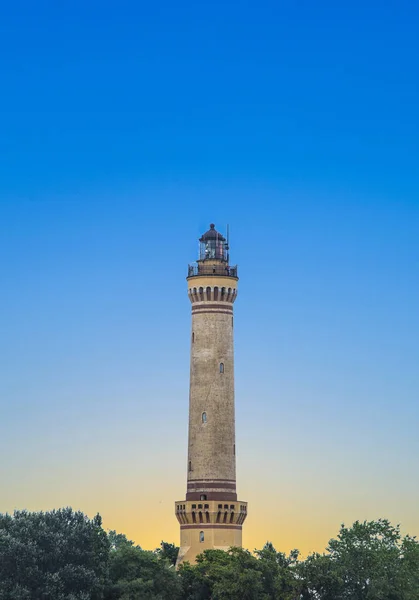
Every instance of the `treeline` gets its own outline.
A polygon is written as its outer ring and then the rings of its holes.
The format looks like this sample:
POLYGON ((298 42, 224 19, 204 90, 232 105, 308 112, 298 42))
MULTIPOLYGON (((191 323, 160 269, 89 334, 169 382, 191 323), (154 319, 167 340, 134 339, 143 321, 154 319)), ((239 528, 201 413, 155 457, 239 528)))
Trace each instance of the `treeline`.
POLYGON ((354 523, 351 528, 341 527, 336 539, 331 539, 324 554, 315 553, 302 560, 296 549, 287 555, 278 551, 269 543, 253 554, 244 549, 233 548, 227 553, 217 550, 206 550, 194 566, 185 564, 177 572, 174 567, 178 551, 175 545, 163 542, 156 551, 145 551, 121 534, 104 531, 100 515, 89 520, 83 513, 68 508, 44 513, 16 512, 12 515, 0 515, 0 600, 311 600, 419 600, 419 545, 415 538, 401 535, 398 526, 394 527, 386 520, 354 523))

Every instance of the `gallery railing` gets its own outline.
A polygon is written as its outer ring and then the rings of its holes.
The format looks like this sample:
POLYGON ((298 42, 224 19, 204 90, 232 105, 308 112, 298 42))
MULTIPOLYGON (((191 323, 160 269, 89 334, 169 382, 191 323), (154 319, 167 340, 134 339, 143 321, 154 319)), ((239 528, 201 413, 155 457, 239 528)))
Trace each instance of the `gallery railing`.
POLYGON ((237 266, 229 266, 224 263, 220 264, 212 264, 198 263, 197 265, 188 265, 188 277, 201 276, 214 276, 218 275, 227 276, 237 278, 238 276, 237 272, 238 272, 237 266))

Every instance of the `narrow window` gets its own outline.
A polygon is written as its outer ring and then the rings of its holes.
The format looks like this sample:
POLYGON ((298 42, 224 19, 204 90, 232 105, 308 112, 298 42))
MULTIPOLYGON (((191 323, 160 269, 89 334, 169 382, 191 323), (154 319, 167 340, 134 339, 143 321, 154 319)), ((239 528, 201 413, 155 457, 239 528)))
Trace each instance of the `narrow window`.
POLYGON ((233 448, 233 454, 235 457, 236 453, 236 448, 234 443, 233 448))
POLYGON ((219 367, 219 371, 220 373, 224 373, 224 363, 220 363, 219 367))
POLYGON ((230 523, 233 523, 234 521, 234 512, 231 512, 230 521, 230 523))
POLYGON ((202 423, 207 423, 207 416, 206 412, 203 412, 202 415, 202 423))
POLYGON ((199 537, 199 541, 202 542, 204 542, 204 532, 202 531, 200 531, 199 537))
POLYGON ((188 469, 190 473, 192 470, 192 464, 190 460, 189 462, 188 469))
POLYGON ((194 332, 192 332, 192 343, 194 343, 195 335, 194 337, 194 332))
POLYGON ((232 315, 231 320, 231 324, 233 328, 234 326, 234 318, 232 315))
POLYGON ((205 513, 206 517, 206 522, 209 523, 210 523, 210 516, 208 511, 205 513))
POLYGON ((199 522, 202 523, 203 523, 203 517, 202 512, 199 512, 199 522))
POLYGON ((192 512, 192 517, 193 523, 196 523, 196 517, 195 512, 192 512))
POLYGON ((221 517, 221 511, 218 511, 216 521, 216 523, 220 523, 221 517))
POLYGON ((227 523, 227 518, 228 514, 229 513, 225 512, 223 522, 226 523, 227 523))

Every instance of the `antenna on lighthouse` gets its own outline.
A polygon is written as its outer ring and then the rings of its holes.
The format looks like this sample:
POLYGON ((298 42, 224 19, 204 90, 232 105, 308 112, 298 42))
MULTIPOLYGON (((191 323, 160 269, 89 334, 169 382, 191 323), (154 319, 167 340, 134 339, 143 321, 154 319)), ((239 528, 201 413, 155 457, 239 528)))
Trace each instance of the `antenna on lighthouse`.
POLYGON ((227 224, 226 230, 227 234, 226 232, 227 241, 226 245, 227 255, 227 264, 229 264, 229 224, 227 224))

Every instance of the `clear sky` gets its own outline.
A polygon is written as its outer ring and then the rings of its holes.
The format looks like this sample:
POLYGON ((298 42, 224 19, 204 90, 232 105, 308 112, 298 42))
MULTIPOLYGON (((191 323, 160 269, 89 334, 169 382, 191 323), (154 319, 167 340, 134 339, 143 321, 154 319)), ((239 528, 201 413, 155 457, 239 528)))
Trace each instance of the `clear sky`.
POLYGON ((237 445, 239 498, 249 502, 249 516, 244 529, 244 546, 254 549, 270 539, 278 549, 322 550, 341 523, 386 516, 412 534, 419 534, 419 435, 419 178, 418 5, 414 2, 331 2, 104 2, 17 2, 2 6, 0 26, 0 513, 18 508, 45 509, 67 505, 103 515, 105 527, 120 530, 146 548, 156 547, 162 539, 179 542, 173 502, 185 497, 190 311, 186 291, 186 266, 197 257, 197 239, 212 221, 222 231, 230 224, 232 261, 239 264, 240 292, 235 308, 237 445))

